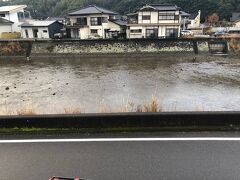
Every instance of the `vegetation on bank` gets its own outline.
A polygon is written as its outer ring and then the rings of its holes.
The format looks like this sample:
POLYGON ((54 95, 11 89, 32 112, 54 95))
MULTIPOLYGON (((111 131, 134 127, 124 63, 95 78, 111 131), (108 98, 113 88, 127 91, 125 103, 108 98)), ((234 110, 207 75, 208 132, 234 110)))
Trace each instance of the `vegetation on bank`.
MULTIPOLYGON (((100 104, 98 108, 98 113, 116 113, 123 112, 121 113, 128 112, 147 112, 152 113, 157 112, 161 112, 163 111, 162 107, 159 102, 157 98, 153 97, 152 97, 150 101, 143 105, 136 105, 133 103, 128 101, 124 104, 114 109, 112 109, 108 106, 104 104, 100 104)), ((0 115, 21 115, 19 116, 26 115, 37 115, 39 114, 37 108, 32 105, 29 105, 25 107, 21 107, 20 109, 12 109, 5 107, 4 106, 1 110, 0 108, 0 115)), ((70 107, 66 108, 63 108, 63 111, 59 113, 61 114, 77 114, 86 113, 83 111, 85 110, 78 107, 70 107)))
POLYGON ((4 42, 0 43, 0 55, 19 55, 24 54, 26 50, 25 49, 24 44, 23 44, 19 42, 4 42))
POLYGON ((229 41, 229 45, 232 50, 237 53, 240 53, 240 39, 233 38, 229 41))
POLYGON ((219 14, 221 20, 229 20, 231 16, 232 12, 240 11, 240 0, 12 0, 10 1, 0 1, 0 5, 27 4, 29 9, 33 15, 38 16, 40 15, 49 17, 52 16, 63 16, 67 14, 67 13, 71 11, 90 4, 95 4, 106 8, 112 10, 116 11, 122 14, 127 14, 134 11, 138 8, 145 4, 158 3, 172 3, 176 4, 180 7, 185 11, 192 13, 196 13, 200 9, 202 12, 202 22, 206 16, 215 13, 219 14))
POLYGON ((141 127, 121 128, 102 128, 92 129, 84 128, 86 129, 76 128, 69 129, 67 128, 0 128, 0 135, 12 135, 17 134, 17 135, 21 134, 26 135, 54 135, 75 134, 85 134, 85 135, 101 133, 128 133, 149 132, 153 133, 164 132, 183 132, 210 131, 239 131, 240 127, 236 126, 229 126, 225 125, 227 126, 172 126, 145 128, 141 127))

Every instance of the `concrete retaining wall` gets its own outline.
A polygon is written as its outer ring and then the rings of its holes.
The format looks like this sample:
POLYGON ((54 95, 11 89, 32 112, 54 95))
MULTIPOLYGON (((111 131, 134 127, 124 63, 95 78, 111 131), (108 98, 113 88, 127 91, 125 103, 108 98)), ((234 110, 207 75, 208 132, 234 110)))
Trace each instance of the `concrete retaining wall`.
POLYGON ((34 128, 96 128, 128 128, 141 127, 145 128, 150 127, 190 127, 194 126, 199 127, 221 127, 225 126, 234 127, 232 126, 240 127, 240 112, 183 112, 181 113, 132 113, 110 114, 93 114, 71 115, 60 115, 26 116, 0 116, 0 128, 23 128, 27 127, 34 128))
POLYGON ((84 41, 62 42, 57 42, 41 43, 43 42, 34 43, 32 53, 35 54, 40 53, 69 54, 90 54, 99 53, 103 54, 116 53, 137 53, 152 52, 185 51, 193 51, 192 44, 191 42, 184 41, 170 41, 148 40, 143 40, 145 41, 137 40, 132 40, 118 41, 110 40, 112 41, 100 40, 94 40, 90 41, 84 41))
POLYGON ((20 55, 25 56, 29 54, 34 55, 42 54, 46 55, 63 54, 72 54, 76 55, 80 54, 117 54, 134 53, 169 52, 194 52, 194 42, 197 42, 199 51, 208 52, 208 40, 197 40, 199 41, 191 40, 180 40, 172 39, 168 40, 164 39, 134 39, 132 40, 55 40, 40 40, 36 41, 32 40, 27 41, 21 40, 9 41, 11 40, 0 41, 0 55, 10 56, 13 55, 20 55))

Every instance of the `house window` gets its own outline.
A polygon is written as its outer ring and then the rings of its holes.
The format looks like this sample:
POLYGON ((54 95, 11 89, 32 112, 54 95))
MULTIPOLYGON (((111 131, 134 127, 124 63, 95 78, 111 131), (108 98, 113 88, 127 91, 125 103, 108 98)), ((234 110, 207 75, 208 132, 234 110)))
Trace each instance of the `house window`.
POLYGON ((24 20, 24 13, 23 12, 19 12, 17 13, 18 17, 18 19, 20 22, 23 18, 24 20))
POLYGON ((151 18, 151 16, 149 15, 143 15, 142 18, 142 20, 150 20, 151 18))
POLYGON ((166 29, 166 37, 174 38, 178 37, 178 29, 174 28, 168 28, 170 29, 166 29))
POLYGON ((90 19, 91 23, 91 25, 94 26, 102 25, 102 18, 100 17, 91 17, 91 21, 90 19))
POLYGON ((77 18, 77 20, 76 24, 79 25, 87 25, 87 18, 85 17, 80 17, 82 18, 77 18))
POLYGON ((133 29, 129 32, 134 33, 142 33, 142 29, 133 29))
POLYGON ((95 29, 91 29, 91 34, 98 34, 98 30, 95 29))
POLYGON ((7 15, 3 14, 0 14, 0 17, 5 17, 7 15))
POLYGON ((158 34, 158 29, 146 29, 146 38, 157 38, 158 34))
POLYGON ((159 13, 159 20, 175 20, 175 13, 166 12, 164 13, 160 12, 162 13, 159 13))
POLYGON ((43 30, 43 33, 47 33, 48 31, 47 30, 43 30))
POLYGON ((27 28, 25 31, 26 38, 29 38, 29 34, 27 28))
POLYGON ((103 17, 102 19, 102 23, 108 23, 108 18, 107 17, 103 17))
POLYGON ((116 18, 113 16, 109 16, 110 21, 111 20, 114 20, 116 18))

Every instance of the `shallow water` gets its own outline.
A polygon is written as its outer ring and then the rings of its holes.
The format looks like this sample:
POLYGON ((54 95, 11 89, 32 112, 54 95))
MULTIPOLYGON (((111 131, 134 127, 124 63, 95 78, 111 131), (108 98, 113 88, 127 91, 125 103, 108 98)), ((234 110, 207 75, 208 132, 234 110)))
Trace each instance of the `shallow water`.
POLYGON ((82 112, 125 111, 123 109, 131 109, 135 110, 138 105, 143 105, 149 102, 153 96, 157 98, 159 105, 163 111, 223 111, 240 110, 240 62, 239 57, 226 57, 228 58, 217 57, 197 56, 196 59, 189 55, 171 56, 162 56, 158 54, 153 56, 123 57, 84 57, 66 58, 62 57, 36 58, 29 62, 17 59, 13 60, 5 59, 0 61, 0 114, 10 114, 22 109, 31 108, 38 113, 65 113, 64 109, 73 110, 77 108, 82 112))

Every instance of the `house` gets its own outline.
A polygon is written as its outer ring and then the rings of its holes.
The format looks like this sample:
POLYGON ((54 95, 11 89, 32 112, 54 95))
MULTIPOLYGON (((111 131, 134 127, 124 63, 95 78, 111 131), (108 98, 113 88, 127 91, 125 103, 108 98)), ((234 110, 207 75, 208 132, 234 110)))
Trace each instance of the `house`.
POLYGON ((240 28, 240 19, 234 22, 234 27, 239 28, 240 28))
POLYGON ((62 30, 64 25, 63 24, 58 22, 59 21, 28 21, 30 22, 23 23, 21 26, 21 34, 22 38, 34 38, 45 39, 54 38, 54 35, 58 33, 61 33, 61 29, 62 30))
POLYGON ((2 18, 0 16, 0 38, 2 38, 2 34, 5 33, 12 32, 12 28, 13 22, 2 18))
POLYGON ((11 31, 8 32, 21 32, 21 28, 18 26, 21 25, 26 19, 30 19, 31 17, 29 12, 27 11, 25 11, 26 5, 16 5, 12 6, 1 6, 0 9, 0 17, 9 21, 13 22, 12 25, 11 31))
POLYGON ((201 23, 201 12, 199 9, 198 13, 192 13, 189 18, 189 23, 187 27, 187 29, 195 28, 199 28, 201 24, 200 21, 201 23))
POLYGON ((181 24, 181 28, 184 30, 190 30, 193 34, 194 35, 202 35, 203 33, 203 26, 201 24, 201 12, 199 9, 198 13, 187 13, 183 11, 181 11, 181 20, 182 18, 181 24))
POLYGON ((177 6, 173 4, 151 4, 153 5, 148 5, 144 6, 135 12, 131 14, 128 15, 127 36, 129 38, 167 38, 171 37, 172 38, 176 38, 180 36, 181 22, 180 8, 177 6))
POLYGON ((89 39, 103 39, 110 38, 119 34, 123 33, 126 28, 126 21, 125 23, 120 19, 115 18, 118 14, 118 13, 93 5, 89 5, 91 6, 84 7, 76 11, 72 12, 68 14, 68 22, 66 28, 68 38, 89 39))
POLYGON ((182 28, 185 29, 197 28, 200 27, 201 23, 200 25, 201 19, 201 12, 199 9, 198 13, 192 13, 190 14, 183 11, 181 11, 181 16, 182 22, 181 20, 182 26, 182 28))

